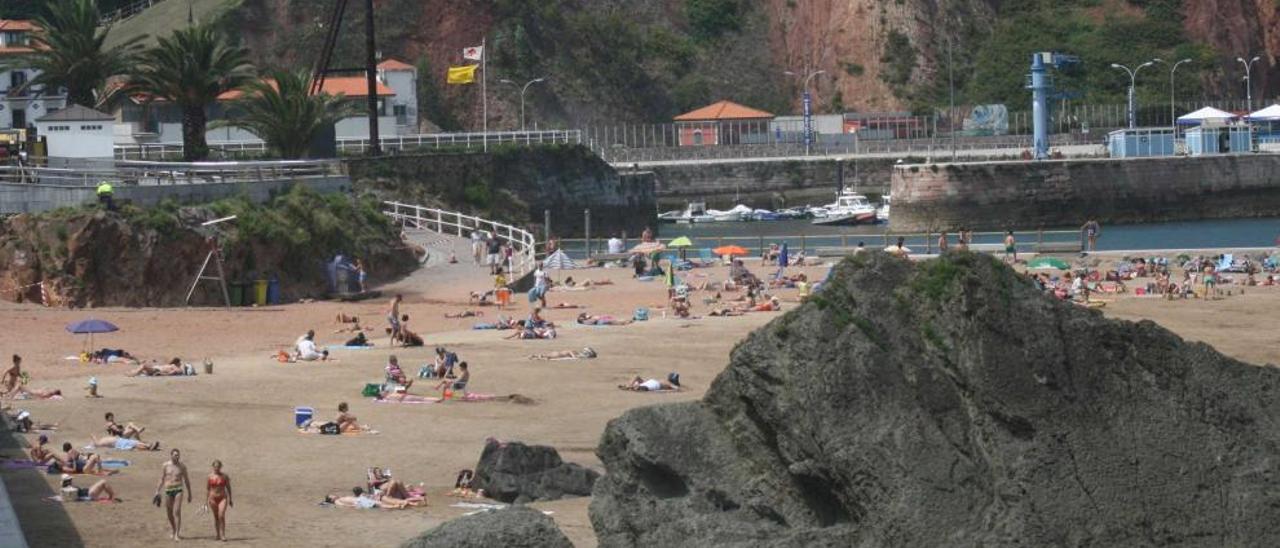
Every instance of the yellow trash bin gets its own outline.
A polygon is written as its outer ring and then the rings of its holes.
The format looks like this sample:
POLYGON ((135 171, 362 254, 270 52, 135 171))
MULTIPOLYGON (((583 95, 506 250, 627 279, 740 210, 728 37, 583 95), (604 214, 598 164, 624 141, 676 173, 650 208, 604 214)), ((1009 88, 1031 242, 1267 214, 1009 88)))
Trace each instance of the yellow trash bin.
POLYGON ((268 281, 264 279, 260 279, 254 281, 254 299, 257 306, 265 306, 267 303, 267 297, 268 281))

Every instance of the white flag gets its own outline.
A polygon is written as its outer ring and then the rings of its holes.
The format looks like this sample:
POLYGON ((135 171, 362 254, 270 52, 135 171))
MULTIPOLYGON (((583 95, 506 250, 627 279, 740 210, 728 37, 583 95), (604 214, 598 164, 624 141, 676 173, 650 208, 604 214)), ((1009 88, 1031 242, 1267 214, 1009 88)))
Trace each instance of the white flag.
POLYGON ((463 49, 463 57, 467 60, 474 60, 479 61, 483 59, 483 54, 484 46, 477 46, 473 47, 468 47, 463 49))

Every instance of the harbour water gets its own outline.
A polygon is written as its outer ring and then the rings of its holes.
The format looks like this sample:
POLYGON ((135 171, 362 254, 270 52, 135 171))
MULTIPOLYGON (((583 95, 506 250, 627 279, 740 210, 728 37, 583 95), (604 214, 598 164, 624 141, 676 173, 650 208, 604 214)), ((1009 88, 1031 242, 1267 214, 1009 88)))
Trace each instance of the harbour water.
MULTIPOLYGON (((693 249, 715 247, 721 245, 738 245, 758 255, 761 245, 786 242, 792 250, 813 250, 826 247, 854 246, 863 241, 868 248, 879 248, 896 243, 898 235, 888 230, 887 225, 865 225, 846 227, 815 226, 804 220, 765 222, 719 222, 688 224, 663 224, 657 227, 660 240, 667 241, 680 236, 688 236, 694 243, 693 249)), ((1098 251, 1268 247, 1275 246, 1280 232, 1280 218, 1252 218, 1229 220, 1212 220, 1123 225, 1103 225, 1098 244, 1098 251)), ((1053 230, 1037 231, 1014 231, 1019 244, 1031 244, 1042 238, 1046 242, 1080 241, 1080 227, 1061 227, 1053 230)), ((975 235, 975 243, 1000 243, 1004 238, 1002 233, 981 233, 975 235)), ((584 256, 583 241, 567 241, 562 245, 575 257, 584 256)), ((913 249, 927 247, 923 235, 905 235, 905 244, 913 249)), ((603 253, 608 235, 597 235, 592 238, 592 250, 603 253)), ((636 243, 632 234, 627 244, 636 243)))

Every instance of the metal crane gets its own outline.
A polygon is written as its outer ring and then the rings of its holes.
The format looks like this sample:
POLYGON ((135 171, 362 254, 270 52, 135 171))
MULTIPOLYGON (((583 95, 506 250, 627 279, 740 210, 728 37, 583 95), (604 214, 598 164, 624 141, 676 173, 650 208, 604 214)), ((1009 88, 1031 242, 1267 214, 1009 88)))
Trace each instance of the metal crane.
POLYGON ((1055 90, 1052 79, 1048 72, 1051 67, 1057 71, 1080 62, 1077 56, 1054 52, 1038 52, 1032 54, 1030 72, 1026 88, 1032 90, 1033 98, 1033 135, 1034 159, 1041 160, 1049 158, 1049 99, 1068 97, 1073 94, 1055 90))

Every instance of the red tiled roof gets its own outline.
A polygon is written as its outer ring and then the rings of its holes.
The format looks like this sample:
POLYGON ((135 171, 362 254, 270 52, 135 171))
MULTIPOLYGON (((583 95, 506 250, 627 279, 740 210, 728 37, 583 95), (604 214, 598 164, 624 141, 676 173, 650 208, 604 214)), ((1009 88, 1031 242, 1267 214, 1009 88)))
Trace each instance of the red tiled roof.
POLYGON ((38 29, 34 22, 30 20, 12 20, 0 19, 0 30, 7 31, 34 31, 38 29))
POLYGON ((706 121, 729 120, 772 119, 774 114, 750 108, 727 100, 723 100, 675 117, 674 121, 706 121))
POLYGON ((394 59, 387 59, 377 65, 377 68, 392 71, 411 71, 416 69, 413 66, 404 62, 394 59))
MULTIPOLYGON (((336 95, 342 94, 347 97, 368 97, 365 77, 327 77, 321 92, 336 95)), ((218 101, 230 101, 238 99, 246 95, 244 90, 237 89, 224 92, 218 96, 218 101)), ((392 96, 396 93, 381 82, 376 82, 376 89, 379 96, 392 96)), ((133 94, 129 96, 136 104, 145 102, 150 98, 145 94, 133 94)), ((275 87, 274 81, 265 80, 275 87)), ((158 102, 165 101, 162 99, 154 99, 158 102)))

